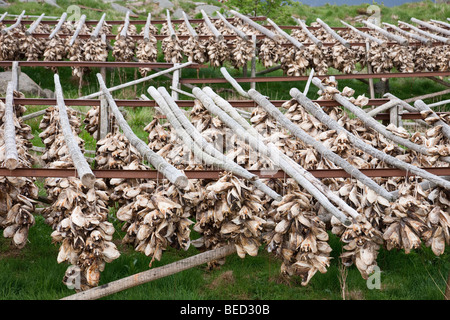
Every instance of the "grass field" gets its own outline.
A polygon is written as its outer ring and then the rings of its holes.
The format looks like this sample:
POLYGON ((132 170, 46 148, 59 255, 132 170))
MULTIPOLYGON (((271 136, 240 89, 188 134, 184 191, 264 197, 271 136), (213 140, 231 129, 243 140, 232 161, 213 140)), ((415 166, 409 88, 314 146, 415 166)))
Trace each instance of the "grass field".
MULTIPOLYGON (((436 257, 429 248, 421 248, 409 254, 395 250, 389 251, 381 249, 377 260, 381 271, 381 289, 369 289, 366 282, 354 266, 343 271, 338 257, 342 250, 342 243, 330 233, 333 260, 327 273, 315 275, 307 287, 302 287, 299 280, 295 277, 288 281, 280 277, 280 262, 262 248, 258 256, 241 259, 235 255, 230 256, 220 269, 211 271, 202 266, 112 295, 104 299, 163 300, 216 300, 227 299, 258 300, 300 300, 323 299, 338 300, 342 299, 363 300, 442 300, 447 275, 450 269, 450 258, 448 248, 444 255, 436 257), (346 289, 342 290, 341 283, 345 283, 346 289)), ((0 235, 0 300, 60 299, 75 292, 64 286, 61 280, 68 265, 57 263, 58 245, 51 244, 51 228, 45 224, 43 217, 37 216, 36 223, 30 230, 29 242, 23 250, 12 249, 9 239, 5 239, 0 235)), ((116 218, 112 208, 109 216, 117 231, 113 238, 121 253, 120 258, 108 264, 101 276, 100 285, 143 271, 148 270, 149 258, 121 244, 121 224, 116 218)), ((435 18, 443 20, 450 15, 449 6, 428 1, 391 8, 382 7, 382 21, 394 22, 398 19, 406 21, 413 16, 423 19, 435 18)), ((339 20, 359 15, 368 5, 311 7, 297 5, 292 8, 292 13, 311 22, 316 16, 334 26, 340 25, 339 20)), ((445 89, 445 87, 427 79, 404 78, 390 80, 391 93, 403 99, 445 89)), ((59 15, 75 1, 62 0, 57 2, 63 9, 56 9, 48 5, 14 2, 6 11, 17 14, 26 9, 28 14, 38 14, 45 12, 51 15, 59 15)), ((148 108, 127 108, 127 119, 136 134, 146 142, 148 135, 142 130, 153 118, 152 110, 148 108)), ((256 89, 273 99, 289 99, 290 87, 304 88, 305 82, 275 83, 258 83, 256 89)), ((145 93, 148 85, 169 87, 170 82, 162 77, 151 82, 114 93, 114 97, 121 99, 133 99, 145 93)), ((53 73, 43 68, 22 68, 22 72, 26 73, 43 88, 54 90, 53 73)), ((65 98, 78 98, 78 81, 71 79, 70 68, 59 68, 65 98)), ((153 267, 161 266, 196 254, 197 250, 191 247, 186 253, 169 249, 164 253, 161 261, 154 261, 153 267)), ((110 86, 132 80, 135 75, 134 70, 116 69, 108 72, 106 83, 110 86)), ((94 68, 84 79, 86 83, 81 90, 83 95, 98 91, 95 74, 100 71, 94 68)), ((106 10, 109 19, 122 19, 120 15, 111 11, 109 5, 96 0, 83 1, 84 6, 106 10)), ((367 85, 357 80, 339 81, 339 88, 347 86, 354 88, 357 94, 368 94, 367 85)), ((39 137, 39 117, 27 122, 33 129, 33 145, 44 146, 39 137)), ((223 77, 218 69, 201 69, 198 77, 223 77)), ((95 150, 95 140, 84 130, 80 136, 86 141, 86 149, 95 150)), ((89 19, 99 19, 101 12, 84 10, 89 19)), ((181 75, 185 78, 197 77, 197 71, 186 69, 181 75)), ((212 85, 213 89, 231 89, 229 85, 212 85)), ((41 188, 40 195, 45 196, 42 179, 36 182, 41 188)), ((230 70, 231 75, 242 76, 242 70, 230 70)), ((315 87, 307 94, 311 98, 317 98, 315 87)), ((30 106, 27 113, 45 108, 30 106)), ((282 75, 281 70, 269 75, 282 75)), ((224 95, 237 96, 224 90, 224 95)), ((424 100, 430 104, 437 99, 424 100)), ((250 84, 243 84, 244 89, 248 89, 250 84)), ((450 99, 450 94, 439 98, 450 99)), ((188 99, 181 94, 180 99, 188 99)), ((262 66, 258 65, 258 70, 262 70, 262 66)), ((0 15, 5 10, 0 8, 0 15)))

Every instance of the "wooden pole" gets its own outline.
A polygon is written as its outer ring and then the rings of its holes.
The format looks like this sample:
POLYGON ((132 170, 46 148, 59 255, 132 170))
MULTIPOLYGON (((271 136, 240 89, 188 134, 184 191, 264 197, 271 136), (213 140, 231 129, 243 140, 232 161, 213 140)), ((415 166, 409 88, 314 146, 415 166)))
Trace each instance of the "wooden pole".
POLYGON ((176 39, 176 34, 175 32, 172 24, 169 10, 167 8, 166 13, 166 19, 169 31, 170 36, 173 40, 176 39))
POLYGON ((45 14, 44 12, 38 19, 34 21, 31 25, 25 32, 26 35, 31 35, 37 27, 43 18, 44 18, 45 14))
POLYGON ((159 171, 172 183, 181 188, 185 188, 188 184, 188 178, 180 171, 171 165, 162 157, 151 150, 146 143, 136 136, 130 127, 117 106, 101 75, 98 72, 97 77, 101 89, 117 122, 122 130, 125 136, 129 141, 139 152, 143 157, 147 159, 154 168, 159 171))
POLYGON ((51 39, 55 36, 62 26, 67 16, 67 14, 65 11, 61 16, 58 23, 55 27, 51 33, 49 37, 49 39, 51 39))
POLYGON ((160 267, 141 272, 109 283, 104 285, 80 292, 62 299, 60 300, 94 300, 140 285, 174 274, 216 260, 223 258, 236 252, 236 246, 231 244, 219 248, 204 252, 188 258, 160 267))
POLYGON ((425 38, 414 33, 408 32, 394 25, 384 22, 382 24, 391 28, 397 32, 407 37, 409 37, 419 41, 426 45, 428 45, 432 44, 432 42, 429 38, 425 38))
POLYGON ((412 17, 410 20, 415 23, 423 26, 437 33, 439 33, 443 34, 447 36, 450 36, 450 30, 444 29, 426 22, 412 17))
POLYGON ((408 23, 402 21, 398 21, 399 24, 402 24, 410 28, 420 34, 438 41, 448 44, 450 43, 450 38, 447 38, 436 35, 422 30, 408 23))
POLYGON ((90 38, 92 39, 96 39, 98 36, 102 27, 106 17, 106 13, 104 13, 98 23, 95 29, 94 30, 91 34, 90 38))
POLYGON ((71 127, 67 113, 62 90, 58 74, 54 74, 55 88, 55 92, 59 114, 61 130, 62 130, 66 144, 70 153, 70 156, 81 180, 84 185, 89 188, 93 188, 95 181, 95 176, 92 171, 83 154, 80 149, 71 127))
POLYGON ((190 23, 187 15, 183 10, 182 12, 183 18, 189 32, 192 37, 196 40, 200 39, 197 33, 190 23))
MULTIPOLYGON (((432 22, 437 23, 444 26, 448 28, 450 28, 450 24, 446 23, 447 22, 431 19, 429 20, 432 22)), ((0 20, 1 22, 1 18, 0 20)))
POLYGON ((319 18, 316 19, 316 20, 331 36, 345 47, 348 48, 351 46, 349 42, 344 39, 340 36, 323 21, 319 18))
POLYGON ((388 44, 384 41, 378 38, 371 36, 371 35, 361 31, 358 29, 349 24, 342 20, 340 20, 340 22, 349 28, 354 32, 372 42, 374 42, 381 46, 386 47, 387 45, 388 44))
POLYGON ((409 44, 408 40, 400 36, 395 35, 382 28, 381 28, 376 25, 375 25, 368 21, 363 20, 362 23, 363 23, 368 27, 375 30, 389 39, 390 39, 400 44, 401 45, 406 46, 409 44))
MULTIPOLYGON (((256 75, 256 60, 257 54, 256 39, 256 35, 253 34, 252 36, 253 52, 254 52, 253 56, 251 60, 251 76, 253 79, 256 75)), ((253 89, 257 88, 256 87, 256 83, 251 81, 250 86, 253 89)))
POLYGON ((5 34, 7 33, 18 26, 20 23, 25 13, 25 10, 23 10, 21 14, 18 17, 15 23, 8 27, 1 30, 1 33, 5 34))
POLYGON ((266 28, 253 21, 247 17, 239 13, 234 10, 230 10, 231 13, 236 16, 242 20, 247 24, 276 42, 278 42, 279 38, 279 36, 278 36, 266 28))
POLYGON ((309 75, 304 91, 303 95, 307 95, 308 92, 310 87, 311 82, 313 78, 314 74, 315 73, 314 68, 312 68, 309 75))
POLYGON ((126 14, 123 26, 120 33, 120 38, 124 39, 125 38, 127 37, 127 34, 130 22, 129 18, 130 14, 130 13, 129 9, 126 13, 126 14))
POLYGON ((247 98, 251 98, 250 97, 246 91, 244 91, 237 81, 230 75, 225 67, 221 67, 220 70, 223 75, 225 78, 233 87, 238 93, 240 95, 247 98))
POLYGON ((17 168, 19 164, 17 147, 16 142, 16 136, 14 120, 15 116, 14 115, 13 96, 14 88, 14 84, 11 80, 7 85, 5 105, 4 119, 4 134, 5 150, 5 167, 10 170, 13 170, 17 168))
POLYGON ((435 121, 435 125, 439 125, 442 126, 442 132, 447 139, 450 139, 450 125, 440 119, 440 117, 428 106, 421 100, 417 100, 414 104, 414 105, 419 111, 428 113, 434 117, 440 120, 435 121))
MULTIPOLYGON (((179 86, 180 70, 178 69, 173 72, 172 85, 172 87, 177 88, 179 88, 179 86)), ((172 90, 172 97, 174 100, 178 100, 179 99, 178 92, 174 90, 172 90)), ((179 65, 178 63, 174 63, 174 66, 178 66, 179 65)))
POLYGON ((209 18, 205 11, 202 8, 201 12, 204 20, 206 24, 216 38, 216 41, 221 41, 225 38, 223 36, 212 23, 209 18))
POLYGON ((305 23, 301 20, 297 18, 294 18, 301 27, 303 32, 305 32, 308 37, 317 47, 321 48, 323 45, 322 41, 321 41, 312 34, 307 27, 305 23))
POLYGON ((233 25, 218 11, 216 11, 216 13, 219 17, 229 29, 231 29, 237 35, 242 39, 245 41, 247 41, 249 40, 246 34, 237 28, 233 25))
POLYGON ((373 147, 354 135, 343 127, 336 121, 330 117, 320 108, 315 105, 310 99, 305 96, 296 88, 292 88, 290 91, 291 96, 299 102, 304 108, 325 125, 332 130, 336 130, 337 133, 344 133, 352 144, 359 149, 384 162, 395 167, 411 173, 411 174, 419 176, 436 184, 446 189, 450 190, 450 183, 440 177, 430 173, 422 169, 391 156, 373 147))
POLYGON ((0 22, 2 22, 6 16, 7 16, 8 12, 4 12, 0 17, 0 22))
MULTIPOLYGON (((188 62, 163 70, 154 74, 135 80, 125 83, 109 88, 107 89, 111 92, 125 88, 134 85, 147 81, 156 77, 170 73, 178 69, 180 69, 188 66, 192 64, 194 62, 188 62)), ((102 91, 99 91, 86 96, 84 96, 77 99, 91 99, 99 96, 102 95, 102 91)))
POLYGON ((69 43, 69 46, 71 46, 75 43, 76 39, 81 31, 82 28, 85 22, 86 16, 87 15, 82 15, 79 21, 76 29, 69 43))
POLYGON ((276 23, 271 20, 272 19, 267 18, 267 22, 272 25, 277 32, 283 37, 290 42, 296 47, 300 50, 303 50, 305 46, 296 39, 292 37, 281 29, 276 23))

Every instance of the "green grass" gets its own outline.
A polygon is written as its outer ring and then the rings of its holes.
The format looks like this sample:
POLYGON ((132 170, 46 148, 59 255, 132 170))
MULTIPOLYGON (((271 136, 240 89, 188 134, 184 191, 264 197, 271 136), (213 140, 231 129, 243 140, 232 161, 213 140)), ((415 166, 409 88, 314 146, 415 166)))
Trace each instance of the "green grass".
MULTIPOLYGON (((295 277, 288 282, 280 277, 280 261, 261 248, 258 256, 241 259, 235 255, 226 258, 226 262, 220 269, 209 271, 204 265, 115 294, 103 299, 162 300, 190 299, 194 300, 217 299, 282 300, 343 299, 339 280, 340 272, 339 254, 342 250, 342 244, 334 235, 330 235, 333 259, 327 273, 315 275, 307 287, 301 286, 299 279, 295 277)), ((377 260, 381 270, 381 289, 370 290, 354 265, 348 269, 346 299, 383 300, 442 300, 446 277, 450 268, 449 251, 437 258, 429 248, 421 248, 407 255, 402 251, 381 249, 377 260)), ((58 299, 75 293, 64 286, 62 279, 68 264, 58 264, 56 260, 59 246, 51 243, 51 228, 45 224, 42 216, 37 216, 35 225, 30 229, 29 242, 23 250, 16 250, 10 246, 10 240, 3 238, 0 230, 0 300, 21 299, 58 299)), ((107 265, 101 276, 101 285, 148 269, 149 258, 120 243, 122 232, 112 209, 111 216, 117 231, 114 237, 122 256, 107 265)), ((362 13, 367 6, 340 6, 309 7, 296 4, 287 12, 274 12, 272 18, 282 19, 283 24, 294 23, 291 19, 283 19, 292 14, 311 22, 318 16, 333 26, 340 26, 339 19, 346 20, 362 13)), ((382 21, 395 23, 398 19, 406 21, 413 16, 426 20, 430 18, 443 19, 449 15, 449 6, 428 1, 391 8, 381 6, 382 21)), ((390 92, 403 99, 445 89, 445 87, 427 79, 390 79, 390 92)), ((45 4, 23 3, 11 1, 12 5, 7 8, 8 12, 18 14, 25 8, 28 14, 39 14, 43 12, 57 16, 62 14, 67 7, 78 2, 62 0, 57 2, 63 9, 57 9, 45 4)), ((135 133, 143 140, 147 142, 147 133, 142 130, 153 118, 153 110, 149 108, 127 108, 127 119, 135 133)), ((289 99, 289 89, 294 86, 303 91, 304 82, 256 83, 257 90, 275 100, 289 99)), ((169 87, 172 83, 163 76, 146 83, 115 92, 113 96, 118 99, 135 99, 146 92, 148 85, 169 87)), ((54 90, 53 74, 46 68, 21 68, 27 74, 44 89, 54 90)), ((65 98, 78 98, 78 82, 72 79, 70 67, 58 69, 65 98)), ((107 73, 106 83, 109 87, 134 79, 136 72, 132 69, 113 69, 107 73)), ((186 253, 169 248, 164 254, 161 261, 154 261, 153 267, 161 266, 198 253, 192 246, 186 253)), ((201 70, 185 69, 182 74, 182 78, 222 78, 218 68, 206 68, 201 70)), ((85 76, 81 94, 86 95, 99 90, 95 74, 101 70, 94 68, 85 76)), ((108 19, 123 19, 123 16, 111 10, 109 5, 96 0, 83 1, 84 6, 105 10, 108 19)), ((369 95, 367 85, 357 80, 340 80, 338 88, 351 87, 359 94, 369 95)), ((43 147, 43 142, 38 138, 41 117, 28 121, 34 136, 33 145, 43 147)), ((95 140, 84 130, 80 135, 86 143, 86 149, 95 149, 95 140)), ((81 13, 86 13, 88 20, 99 19, 102 12, 83 9, 81 13)), ((210 84, 214 90, 232 88, 227 84, 210 84)), ((308 96, 312 99, 317 98, 317 89, 311 86, 308 96)), ((42 109, 46 106, 28 106, 27 114, 42 109)), ((40 196, 45 196, 42 178, 35 183, 40 187, 40 196)), ((239 98, 233 93, 224 90, 221 95, 230 98, 239 98)), ((429 104, 438 99, 450 99, 450 94, 438 98, 424 100, 429 104)), ((229 70, 232 76, 242 76, 242 70, 229 70)), ((250 83, 241 84, 245 90, 250 89, 250 83)), ((266 76, 282 75, 281 70, 266 76)), ((193 5, 184 4, 183 8, 188 9, 193 5)), ((257 71, 265 69, 258 63, 257 71)), ((89 107, 79 107, 80 110, 87 111, 89 107)), ((161 53, 158 60, 164 62, 161 53)), ((180 99, 188 99, 183 94, 180 99)))

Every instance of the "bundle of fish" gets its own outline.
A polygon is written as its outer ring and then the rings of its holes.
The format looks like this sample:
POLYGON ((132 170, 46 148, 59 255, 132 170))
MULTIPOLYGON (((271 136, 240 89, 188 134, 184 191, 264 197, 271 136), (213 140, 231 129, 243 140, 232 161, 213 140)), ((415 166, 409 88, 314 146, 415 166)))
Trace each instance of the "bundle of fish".
POLYGON ((136 44, 135 40, 131 36, 137 34, 137 30, 135 25, 129 25, 125 38, 120 35, 120 33, 125 25, 121 25, 118 30, 118 34, 117 34, 113 48, 112 54, 116 61, 132 61, 133 57, 135 56, 136 44))
MULTIPOLYGON (((72 45, 70 45, 71 37, 67 37, 65 45, 67 49, 66 48, 66 52, 67 58, 71 61, 84 61, 85 57, 84 51, 87 40, 77 37, 72 45)), ((80 67, 76 66, 72 68, 72 75, 80 79, 80 84, 83 74, 89 69, 86 67, 80 67)), ((84 24, 81 29, 80 34, 87 34, 90 32, 90 28, 84 24)))
MULTIPOLYGON (((47 45, 43 54, 43 60, 46 61, 62 61, 66 56, 66 47, 64 39, 61 38, 57 35, 56 35, 49 41, 48 41, 47 45)), ((57 72, 57 67, 47 67, 45 68, 50 68, 53 72, 57 72)))
POLYGON ((178 63, 182 62, 183 58, 183 53, 182 55, 183 50, 181 41, 177 37, 173 38, 170 35, 162 40, 162 50, 164 54, 164 58, 166 62, 173 63, 178 63))
MULTIPOLYGON (((93 188, 89 189, 82 185, 80 179, 73 177, 67 178, 46 178, 45 185, 51 205, 42 211, 45 220, 52 228, 52 242, 61 243, 57 260, 59 264, 66 261, 70 264, 66 272, 62 282, 78 291, 86 290, 98 285, 100 278, 100 274, 104 269, 106 264, 118 258, 120 254, 112 240, 114 229, 113 225, 108 221, 108 203, 109 199, 106 185, 102 180, 97 179, 93 188)), ((57 109, 49 107, 39 127, 45 129, 40 136, 46 146, 46 166, 50 168, 73 168, 73 163, 67 148, 61 144, 65 144, 64 137, 59 126, 59 115, 57 109)), ((69 120, 74 134, 79 133, 81 124, 75 115, 75 110, 68 109, 69 120)), ((82 149, 84 143, 81 139, 77 142, 82 149)))
MULTIPOLYGON (((10 177, 2 176, 0 179, 0 227, 3 228, 3 237, 12 239, 12 245, 20 249, 24 247, 27 241, 29 228, 34 225, 35 221, 33 214, 35 209, 35 201, 38 197, 38 188, 34 183, 36 179, 25 177, 10 177)), ((23 112, 23 106, 15 106, 14 119, 14 125, 16 129, 16 145, 18 156, 19 168, 31 168, 34 160, 28 151, 31 146, 32 135, 30 126, 26 125, 20 117, 23 112)), ((4 135, 4 131, 5 125, 2 120, 5 110, 5 106, 0 100, 0 167, 5 167, 5 153, 6 149, 4 135)))
POLYGON ((325 223, 320 220, 313 204, 312 198, 309 194, 302 192, 296 183, 289 178, 286 183, 286 194, 281 201, 272 203, 270 211, 267 225, 271 227, 269 232, 264 235, 264 239, 267 244, 267 251, 273 253, 282 260, 281 271, 282 275, 288 277, 295 275, 300 276, 302 280, 301 285, 306 286, 317 272, 326 273, 331 261, 330 253, 332 250, 327 241, 329 237, 325 227, 325 223))
POLYGON ((142 184, 129 191, 135 191, 130 203, 120 208, 117 212, 117 218, 125 223, 122 230, 127 231, 122 243, 128 243, 133 245, 136 251, 142 252, 147 256, 151 256, 150 267, 155 259, 159 261, 163 253, 169 246, 179 249, 187 250, 190 245, 190 226, 193 222, 189 218, 191 215, 191 210, 197 205, 200 199, 195 203, 189 204, 183 196, 184 191, 177 188, 173 185, 167 187, 165 183, 159 184, 155 181, 142 184))
POLYGON ((20 25, 14 29, 14 32, 3 33, 2 31, 0 34, 0 61, 15 61, 20 60, 20 53, 19 46, 20 42, 18 38, 15 34, 15 32, 25 32, 25 27, 22 25, 20 25))
MULTIPOLYGON (((20 55, 24 57, 28 61, 36 61, 40 60, 43 56, 45 50, 49 41, 45 38, 37 38, 30 34, 30 36, 24 32, 20 32, 18 35, 18 48, 20 55)), ((48 33, 50 29, 48 25, 44 25, 40 24, 36 28, 34 32, 39 33, 48 33)))
POLYGON ((184 56, 186 56, 188 61, 196 63, 203 64, 208 61, 208 57, 206 51, 208 41, 203 39, 202 40, 193 38, 184 21, 183 23, 179 24, 178 30, 177 30, 179 34, 184 36, 188 36, 189 38, 185 40, 181 40, 181 44, 184 56))
MULTIPOLYGON (((205 188, 206 193, 203 200, 197 205, 195 218, 196 222, 193 229, 202 236, 191 243, 198 248, 205 250, 209 250, 223 246, 227 244, 235 244, 238 254, 242 259, 247 254, 251 256, 256 256, 262 241, 262 233, 264 225, 266 222, 262 217, 265 211, 260 198, 253 192, 253 188, 248 186, 240 179, 229 173, 224 173, 219 180, 209 183, 205 188)), ((214 266, 214 263, 209 266, 214 266)))
POLYGON ((108 50, 106 41, 105 41, 100 37, 98 37, 94 39, 89 39, 85 42, 83 47, 84 59, 87 61, 106 61, 108 57, 108 50))
POLYGON ((280 45, 273 40, 269 38, 264 38, 261 43, 258 55, 260 61, 261 61, 265 68, 268 68, 274 66, 281 58, 284 54, 284 53, 280 45))

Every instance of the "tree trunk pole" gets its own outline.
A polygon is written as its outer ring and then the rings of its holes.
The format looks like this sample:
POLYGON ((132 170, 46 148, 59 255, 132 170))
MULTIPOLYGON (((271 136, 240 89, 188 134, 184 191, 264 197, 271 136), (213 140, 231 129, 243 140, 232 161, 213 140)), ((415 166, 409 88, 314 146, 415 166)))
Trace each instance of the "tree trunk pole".
POLYGON ((14 116, 13 95, 13 91, 14 85, 12 81, 7 84, 4 119, 4 130, 5 154, 5 167, 10 170, 13 170, 17 168, 19 164, 17 147, 16 142, 16 135, 14 122, 15 114, 14 116))
POLYGON ((222 247, 198 254, 194 256, 160 267, 141 272, 128 277, 123 278, 98 287, 93 288, 61 299, 62 300, 94 300, 143 284, 171 275, 178 273, 185 270, 216 260, 223 258, 236 252, 236 247, 233 245, 229 245, 222 247))

